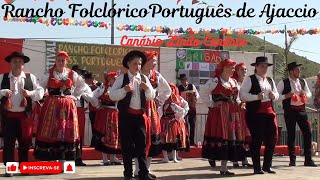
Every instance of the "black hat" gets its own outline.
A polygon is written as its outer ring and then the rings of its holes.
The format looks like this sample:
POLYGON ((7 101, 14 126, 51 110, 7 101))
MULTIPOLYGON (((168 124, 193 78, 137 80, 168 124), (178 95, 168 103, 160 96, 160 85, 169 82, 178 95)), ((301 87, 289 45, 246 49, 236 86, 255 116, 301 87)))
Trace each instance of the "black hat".
POLYGON ((178 78, 180 80, 187 80, 187 78, 186 74, 180 74, 178 78))
POLYGON ((10 63, 12 58, 16 57, 20 57, 20 58, 24 59, 24 63, 28 63, 30 60, 30 58, 29 57, 24 55, 24 53, 20 52, 13 52, 13 53, 6 57, 5 60, 6 61, 9 63, 10 63))
POLYGON ((83 76, 84 79, 93 79, 94 77, 93 73, 89 71, 86 71, 83 76))
POLYGON ((72 68, 73 71, 76 71, 80 69, 79 65, 73 65, 72 68))
POLYGON ((291 62, 293 63, 289 63, 287 66, 287 70, 289 71, 293 70, 297 67, 301 66, 303 64, 297 64, 297 62, 291 62))
POLYGON ((141 57, 142 61, 142 66, 144 66, 145 62, 146 64, 147 59, 144 53, 140 51, 136 50, 132 50, 134 51, 129 51, 131 52, 127 53, 123 59, 122 64, 125 68, 129 69, 128 65, 127 64, 131 58, 136 57, 134 56, 138 56, 141 57))
POLYGON ((259 64, 267 64, 269 66, 274 65, 269 63, 268 62, 268 58, 264 56, 261 56, 256 58, 256 62, 251 64, 251 66, 255 66, 259 64))

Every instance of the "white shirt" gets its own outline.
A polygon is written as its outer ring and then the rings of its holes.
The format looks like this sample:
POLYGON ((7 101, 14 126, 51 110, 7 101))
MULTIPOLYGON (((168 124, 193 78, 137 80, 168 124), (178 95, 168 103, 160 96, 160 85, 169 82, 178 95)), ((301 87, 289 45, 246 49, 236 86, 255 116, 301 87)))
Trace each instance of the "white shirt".
MULTIPOLYGON (((78 99, 80 99, 80 97, 86 89, 86 84, 83 78, 80 76, 74 71, 73 72, 73 86, 71 89, 71 94, 77 98, 78 99)), ((69 75, 69 71, 65 67, 63 71, 62 73, 55 71, 53 73, 54 78, 57 80, 67 80, 69 75)), ((48 84, 49 78, 49 72, 45 74, 40 81, 40 85, 45 89, 46 89, 48 84)))
MULTIPOLYGON (((201 98, 200 97, 199 93, 194 85, 192 83, 193 89, 194 93, 195 91, 196 99, 197 99, 201 98)), ((188 87, 188 83, 187 86, 184 86, 182 85, 186 90, 188 87)))
MULTIPOLYGON (((272 80, 273 85, 274 89, 272 91, 272 87, 267 79, 268 78, 263 78, 260 76, 255 74, 256 78, 257 77, 261 90, 262 93, 263 91, 263 100, 260 102, 267 102, 271 100, 269 97, 269 93, 272 92, 275 97, 274 101, 275 101, 279 98, 279 94, 275 85, 274 81, 272 80)), ((248 76, 247 75, 241 85, 240 92, 240 96, 241 100, 248 102, 258 100, 258 95, 254 95, 250 93, 249 92, 252 86, 251 78, 248 76)))
MULTIPOLYGON (((157 93, 156 92, 157 96, 156 98, 159 102, 161 107, 170 96, 172 91, 168 83, 159 72, 156 71, 157 80, 157 85, 158 85, 156 89, 155 89, 157 93)), ((148 78, 150 78, 152 74, 150 73, 153 71, 150 71, 148 78)))
MULTIPOLYGON (((129 107, 137 110, 141 109, 140 87, 141 82, 142 82, 140 73, 134 76, 128 71, 128 73, 129 81, 133 83, 133 88, 132 95, 129 107)), ((124 88, 125 87, 121 88, 121 87, 123 83, 124 74, 120 74, 122 75, 118 76, 115 82, 110 90, 109 96, 111 100, 115 101, 119 101, 123 99, 126 95, 127 93, 124 88)), ((153 88, 148 78, 144 75, 142 76, 145 76, 146 84, 148 88, 145 92, 146 100, 151 100, 155 98, 155 92, 156 92, 153 88)))
MULTIPOLYGON (((214 102, 212 99, 212 92, 216 87, 218 84, 219 79, 216 77, 208 80, 205 85, 203 85, 200 89, 200 95, 202 100, 208 108, 212 107, 214 106, 214 102)), ((239 90, 240 86, 237 83, 237 81, 231 78, 229 78, 229 81, 226 81, 221 78, 220 78, 222 85, 228 87, 237 87, 239 92, 239 90)), ((237 98, 237 102, 240 103, 239 93, 238 92, 237 98)))
MULTIPOLYGON (((97 89, 93 91, 93 93, 95 97, 96 98, 100 98, 98 97, 102 96, 105 91, 105 85, 101 85, 103 86, 99 86, 97 89)), ((106 106, 109 108, 113 109, 117 109, 117 103, 115 103, 115 106, 106 106)), ((109 95, 111 88, 111 86, 109 86, 107 92, 109 95)))
MULTIPOLYGON (((303 80, 305 84, 304 91, 301 86, 299 78, 295 79, 297 80, 294 80, 289 77, 290 86, 291 88, 291 92, 292 92, 298 96, 300 96, 301 92, 305 91, 307 98, 311 98, 312 94, 310 91, 306 81, 303 78, 303 80)), ((285 94, 282 95, 282 94, 284 90, 284 81, 282 80, 278 83, 277 88, 277 89, 280 95, 278 100, 281 101, 283 101, 285 98, 285 94)), ((300 98, 299 97, 297 102, 295 102, 291 100, 291 105, 298 106, 305 104, 303 103, 302 103, 300 98)))
MULTIPOLYGON (((22 72, 19 77, 14 77, 11 71, 8 76, 10 80, 10 90, 12 91, 12 95, 10 99, 12 103, 12 108, 8 111, 15 112, 21 112, 25 111, 25 107, 20 107, 21 102, 23 98, 22 89, 24 88, 26 75, 22 70, 22 72)), ((40 85, 38 81, 34 75, 30 73, 30 76, 34 90, 32 91, 30 96, 33 101, 38 101, 42 99, 44 94, 44 90, 40 85)), ((4 96, 6 95, 6 90, 2 90, 0 86, 1 91, 0 95, 0 99, 4 96)), ((1 73, 0 78, 0 85, 2 84, 3 76, 1 73)))
MULTIPOLYGON (((95 97, 94 96, 94 95, 90 87, 86 84, 85 85, 85 89, 82 95, 81 96, 85 101, 86 102, 91 103, 92 106, 97 107, 99 104, 99 100, 95 97)), ((77 100, 77 107, 81 107, 81 101, 79 100, 77 100)))
MULTIPOLYGON (((170 105, 171 109, 175 112, 175 117, 176 119, 180 119, 184 118, 187 114, 189 110, 188 102, 181 97, 181 107, 174 103, 171 103, 170 105)), ((169 104, 164 104, 163 107, 163 111, 165 111, 169 106, 169 104)))

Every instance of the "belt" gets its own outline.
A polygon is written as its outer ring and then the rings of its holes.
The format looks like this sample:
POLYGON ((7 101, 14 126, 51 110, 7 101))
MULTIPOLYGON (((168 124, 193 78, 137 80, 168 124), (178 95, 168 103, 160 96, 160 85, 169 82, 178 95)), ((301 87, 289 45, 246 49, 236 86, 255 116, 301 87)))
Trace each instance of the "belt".
POLYGON ((292 105, 291 104, 291 109, 297 111, 304 111, 305 109, 305 105, 296 106, 292 105))
POLYGON ((8 118, 25 118, 26 117, 26 113, 24 112, 15 112, 7 111, 6 116, 8 118))
POLYGON ((138 110, 130 108, 129 107, 128 112, 129 114, 136 115, 143 115, 144 113, 145 112, 141 109, 138 110))

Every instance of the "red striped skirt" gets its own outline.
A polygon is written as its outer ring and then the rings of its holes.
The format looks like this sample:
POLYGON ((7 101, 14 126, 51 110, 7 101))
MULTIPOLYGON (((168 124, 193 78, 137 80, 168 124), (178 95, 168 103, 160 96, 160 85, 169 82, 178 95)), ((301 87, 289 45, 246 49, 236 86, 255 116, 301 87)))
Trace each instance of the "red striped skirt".
POLYGON ((71 143, 78 142, 80 138, 79 135, 78 119, 77 110, 76 104, 74 100, 68 97, 54 96, 49 96, 45 101, 41 111, 39 122, 37 129, 36 140, 46 143, 54 143, 58 142, 71 143))
POLYGON ((108 108, 101 108, 103 109, 98 109, 96 113, 96 117, 94 126, 94 130, 103 137, 104 137, 104 140, 103 145, 109 148, 116 149, 120 149, 119 126, 118 128, 118 112, 116 109, 108 108))

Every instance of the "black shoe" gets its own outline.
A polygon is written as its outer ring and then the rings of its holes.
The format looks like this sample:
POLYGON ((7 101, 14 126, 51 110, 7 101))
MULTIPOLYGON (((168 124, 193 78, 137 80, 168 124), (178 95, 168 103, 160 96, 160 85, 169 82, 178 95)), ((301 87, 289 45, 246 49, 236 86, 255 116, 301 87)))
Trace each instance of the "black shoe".
POLYGON ((208 160, 211 167, 216 167, 216 163, 215 160, 208 160))
POLYGON ((139 176, 139 180, 156 180, 156 178, 153 178, 150 174, 146 174, 148 175, 139 176))
POLYGON ((235 163, 233 163, 233 167, 237 168, 238 166, 239 168, 239 163, 237 162, 235 163))
POLYGON ((124 180, 135 180, 135 178, 131 177, 124 177, 124 180))
POLYGON ((220 171, 221 176, 222 175, 231 176, 235 175, 235 173, 231 172, 228 170, 226 171, 220 171))
POLYGON ((296 166, 296 162, 294 161, 290 161, 289 166, 296 166))
POLYGON ((271 174, 276 174, 276 172, 271 168, 263 168, 262 170, 265 172, 267 172, 271 174))
POLYGON ((313 167, 318 167, 314 162, 313 160, 308 160, 304 162, 304 166, 313 167))
POLYGON ((108 161, 108 162, 103 163, 104 166, 108 166, 112 164, 108 161))
POLYGON ((86 166, 86 164, 81 160, 76 160, 75 165, 76 166, 86 166))
POLYGON ((264 170, 263 172, 260 168, 260 170, 254 170, 254 174, 264 174, 264 170))
POLYGON ((114 161, 116 162, 110 162, 111 165, 121 165, 121 162, 120 162, 114 161))
POLYGON ((13 177, 13 174, 9 173, 5 173, 4 176, 5 177, 13 177))
POLYGON ((156 175, 155 175, 151 173, 149 173, 150 176, 155 179, 157 178, 156 175))
POLYGON ((242 166, 245 167, 253 167, 253 164, 247 163, 242 163, 242 166))

